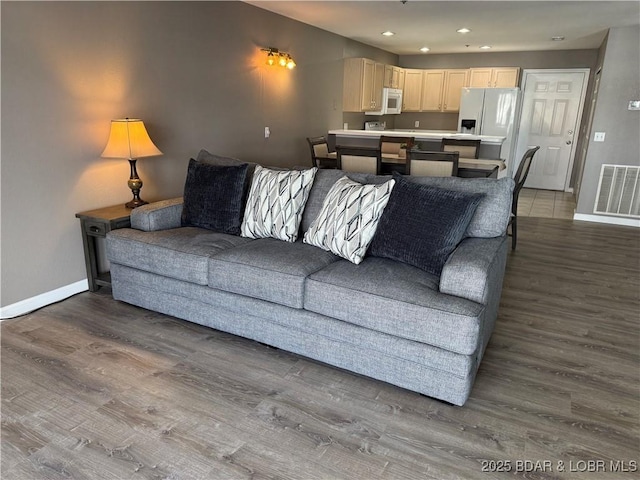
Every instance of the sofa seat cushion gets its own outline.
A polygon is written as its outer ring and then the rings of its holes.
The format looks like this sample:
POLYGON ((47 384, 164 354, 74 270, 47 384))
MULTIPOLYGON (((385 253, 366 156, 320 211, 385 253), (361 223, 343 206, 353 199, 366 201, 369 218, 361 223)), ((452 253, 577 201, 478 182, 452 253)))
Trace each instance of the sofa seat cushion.
POLYGON ((342 260, 333 263, 309 276, 306 283, 304 305, 307 310, 378 331, 442 348, 457 353, 469 355, 475 352, 480 334, 480 322, 484 309, 483 305, 464 299, 440 293, 438 289, 439 278, 415 267, 384 258, 368 257, 359 265, 342 260))
POLYGON ((225 251, 209 259, 209 287, 256 298, 295 308, 302 308, 305 279, 308 275, 317 271, 336 261, 338 257, 330 253, 299 241, 291 243, 271 238, 255 240, 240 247, 225 251))
POLYGON ((147 232, 132 229, 120 229, 109 232, 107 236, 107 254, 109 261, 165 276, 187 281, 207 286, 208 278, 208 257, 231 248, 252 242, 252 240, 232 235, 215 232, 195 227, 182 227, 166 230, 147 232))

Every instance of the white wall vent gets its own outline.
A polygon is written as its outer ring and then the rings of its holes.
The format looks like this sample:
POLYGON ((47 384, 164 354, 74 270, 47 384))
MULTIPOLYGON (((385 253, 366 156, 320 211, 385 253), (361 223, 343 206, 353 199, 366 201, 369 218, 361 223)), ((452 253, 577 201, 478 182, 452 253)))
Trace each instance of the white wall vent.
POLYGON ((603 164, 602 166, 594 210, 594 213, 604 214, 636 218, 640 218, 640 167, 636 166, 603 164))

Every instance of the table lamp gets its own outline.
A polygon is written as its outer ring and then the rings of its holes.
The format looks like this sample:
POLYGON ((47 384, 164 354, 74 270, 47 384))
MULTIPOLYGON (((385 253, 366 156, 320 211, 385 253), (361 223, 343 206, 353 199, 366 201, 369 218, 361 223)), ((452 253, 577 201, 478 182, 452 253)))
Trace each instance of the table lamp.
POLYGON ((129 202, 124 205, 132 209, 148 203, 140 198, 140 191, 143 185, 142 181, 137 174, 136 165, 136 161, 138 158, 162 155, 162 153, 152 142, 141 119, 120 119, 112 120, 110 134, 107 144, 101 156, 105 158, 127 158, 130 164, 130 177, 128 181, 128 185, 133 194, 133 199, 129 202))

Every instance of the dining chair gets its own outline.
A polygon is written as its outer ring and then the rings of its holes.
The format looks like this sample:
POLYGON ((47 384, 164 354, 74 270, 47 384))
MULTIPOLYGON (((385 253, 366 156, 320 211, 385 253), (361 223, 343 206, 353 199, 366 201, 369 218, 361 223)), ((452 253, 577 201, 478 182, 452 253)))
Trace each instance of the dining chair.
POLYGON ((379 146, 383 160, 383 161, 392 160, 392 164, 394 160, 398 163, 404 163, 406 158, 406 151, 410 150, 414 145, 415 141, 415 137, 401 137, 380 135, 379 146))
POLYGON ((405 173, 406 157, 406 152, 410 149, 414 147, 415 142, 415 138, 407 136, 401 137, 381 135, 379 141, 379 147, 381 151, 382 161, 382 174, 390 174, 395 171, 401 173, 405 173))
POLYGON ((415 150, 407 150, 406 174, 416 176, 435 176, 440 177, 457 176, 458 172, 459 152, 443 152, 415 150))
POLYGON ((540 149, 540 145, 527 150, 524 154, 522 159, 519 165, 514 178, 515 182, 515 186, 513 192, 512 206, 509 224, 511 226, 512 250, 516 250, 517 236, 517 211, 519 194, 523 187, 530 169, 534 155, 540 149))
POLYGON ((451 151, 458 151, 461 158, 466 158, 475 159, 479 158, 479 155, 481 140, 464 139, 446 138, 441 139, 440 151, 444 152, 451 151))
POLYGON ((377 147, 343 146, 336 146, 337 158, 337 168, 346 171, 351 172, 381 174, 381 150, 377 147))
POLYGON ((322 136, 306 138, 310 148, 311 156, 313 166, 320 168, 337 168, 337 152, 330 152, 326 137, 322 136))

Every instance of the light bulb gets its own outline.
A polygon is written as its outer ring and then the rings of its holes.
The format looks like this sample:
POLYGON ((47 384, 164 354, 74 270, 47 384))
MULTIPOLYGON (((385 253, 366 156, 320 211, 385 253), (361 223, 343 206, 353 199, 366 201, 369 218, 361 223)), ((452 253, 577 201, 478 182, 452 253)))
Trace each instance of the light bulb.
POLYGON ((292 69, 295 68, 296 65, 294 61, 290 55, 288 55, 287 58, 286 66, 288 69, 292 69))
POLYGON ((275 64, 275 58, 273 54, 270 51, 267 57, 267 62, 266 60, 267 65, 272 66, 275 64))

